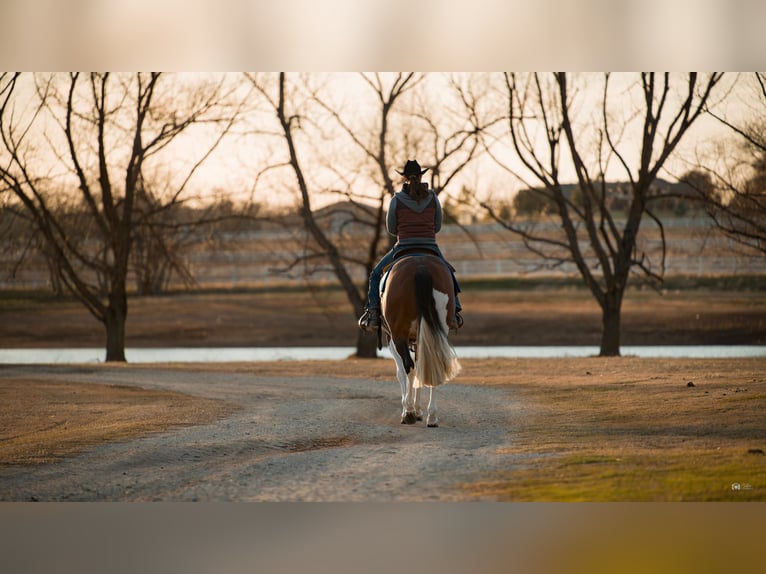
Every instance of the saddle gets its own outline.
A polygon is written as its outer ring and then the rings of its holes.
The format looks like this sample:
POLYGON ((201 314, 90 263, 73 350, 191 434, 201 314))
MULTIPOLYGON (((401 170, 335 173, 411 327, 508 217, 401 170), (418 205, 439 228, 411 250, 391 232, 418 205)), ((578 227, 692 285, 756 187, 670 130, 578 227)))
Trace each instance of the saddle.
POLYGON ((456 273, 456 269, 445 259, 440 254, 437 248, 427 245, 420 246, 414 246, 399 250, 395 253, 391 263, 384 268, 382 272, 387 273, 393 265, 401 259, 411 256, 426 255, 433 255, 441 259, 445 265, 449 268, 452 273, 456 273))
POLYGON ((438 258, 447 266, 451 273, 458 293, 459 289, 455 275, 456 271, 454 267, 449 262, 442 258, 436 249, 428 245, 414 246, 396 252, 391 263, 384 267, 380 287, 381 295, 385 290, 386 283, 391 270, 397 262, 408 257, 424 255, 432 255, 438 258))
POLYGON ((422 246, 414 246, 399 250, 394 255, 393 260, 391 265, 398 260, 404 257, 416 255, 434 255, 439 256, 437 249, 428 245, 424 245, 422 246))

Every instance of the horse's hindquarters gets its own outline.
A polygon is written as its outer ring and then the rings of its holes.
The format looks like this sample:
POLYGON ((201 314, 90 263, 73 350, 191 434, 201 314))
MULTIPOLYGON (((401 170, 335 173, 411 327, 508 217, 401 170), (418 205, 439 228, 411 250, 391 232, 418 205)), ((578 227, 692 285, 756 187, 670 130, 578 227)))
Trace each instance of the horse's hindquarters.
POLYGON ((431 391, 428 412, 428 426, 438 426, 434 388, 449 381, 459 373, 460 365, 453 349, 448 340, 448 317, 454 315, 455 302, 454 285, 450 271, 440 258, 433 256, 412 256, 397 262, 389 273, 382 299, 383 322, 390 340, 389 345, 397 364, 397 373, 402 391, 402 422, 411 424, 416 409, 413 397, 418 396, 422 386, 430 387, 431 391), (410 350, 411 345, 415 347, 415 359, 413 360, 410 350))

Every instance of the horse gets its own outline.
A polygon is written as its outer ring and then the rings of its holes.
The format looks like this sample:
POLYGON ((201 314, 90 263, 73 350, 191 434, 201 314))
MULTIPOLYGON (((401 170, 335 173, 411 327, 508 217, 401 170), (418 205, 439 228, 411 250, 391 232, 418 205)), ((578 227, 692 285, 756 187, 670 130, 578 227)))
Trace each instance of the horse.
POLYGON ((397 365, 397 379, 400 384, 402 397, 402 424, 413 424, 424 417, 419 403, 422 386, 430 388, 429 402, 427 409, 427 427, 438 427, 437 407, 434 388, 451 380, 460 372, 461 367, 454 350, 448 339, 449 329, 455 329, 455 288, 450 269, 439 256, 424 253, 406 255, 394 261, 383 283, 381 328, 388 338, 388 347, 397 365))

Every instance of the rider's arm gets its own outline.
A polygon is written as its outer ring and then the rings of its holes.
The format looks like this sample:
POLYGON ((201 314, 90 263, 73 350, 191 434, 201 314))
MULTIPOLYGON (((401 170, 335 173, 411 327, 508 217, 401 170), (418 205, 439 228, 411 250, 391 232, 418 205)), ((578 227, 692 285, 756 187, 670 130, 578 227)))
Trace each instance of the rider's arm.
POLYGON ((393 236, 397 236, 397 217, 396 213, 398 204, 398 200, 395 196, 391 201, 389 207, 387 215, 386 224, 387 229, 389 234, 393 236))
POLYGON ((442 211, 442 207, 438 198, 438 196, 434 195, 434 200, 436 209, 435 216, 435 230, 438 234, 442 226, 442 219, 443 215, 442 211))

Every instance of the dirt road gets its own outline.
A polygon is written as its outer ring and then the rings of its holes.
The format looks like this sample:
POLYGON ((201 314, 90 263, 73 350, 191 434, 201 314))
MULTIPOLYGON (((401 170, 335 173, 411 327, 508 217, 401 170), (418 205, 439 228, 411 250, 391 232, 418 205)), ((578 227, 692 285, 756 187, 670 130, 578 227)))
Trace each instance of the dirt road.
POLYGON ((399 389, 392 376, 388 382, 373 378, 341 379, 306 374, 297 378, 264 377, 252 372, 229 373, 150 367, 13 366, 2 369, 0 377, 71 380, 101 384, 137 386, 181 392, 209 398, 223 399, 237 406, 234 413, 215 423, 183 428, 138 439, 99 446, 52 465, 0 467, 0 499, 18 501, 188 501, 358 501, 459 500, 468 498, 459 485, 513 465, 513 455, 499 453, 508 448, 519 407, 505 390, 449 383, 438 390, 440 428, 428 429, 423 422, 410 426, 399 423, 399 389))

